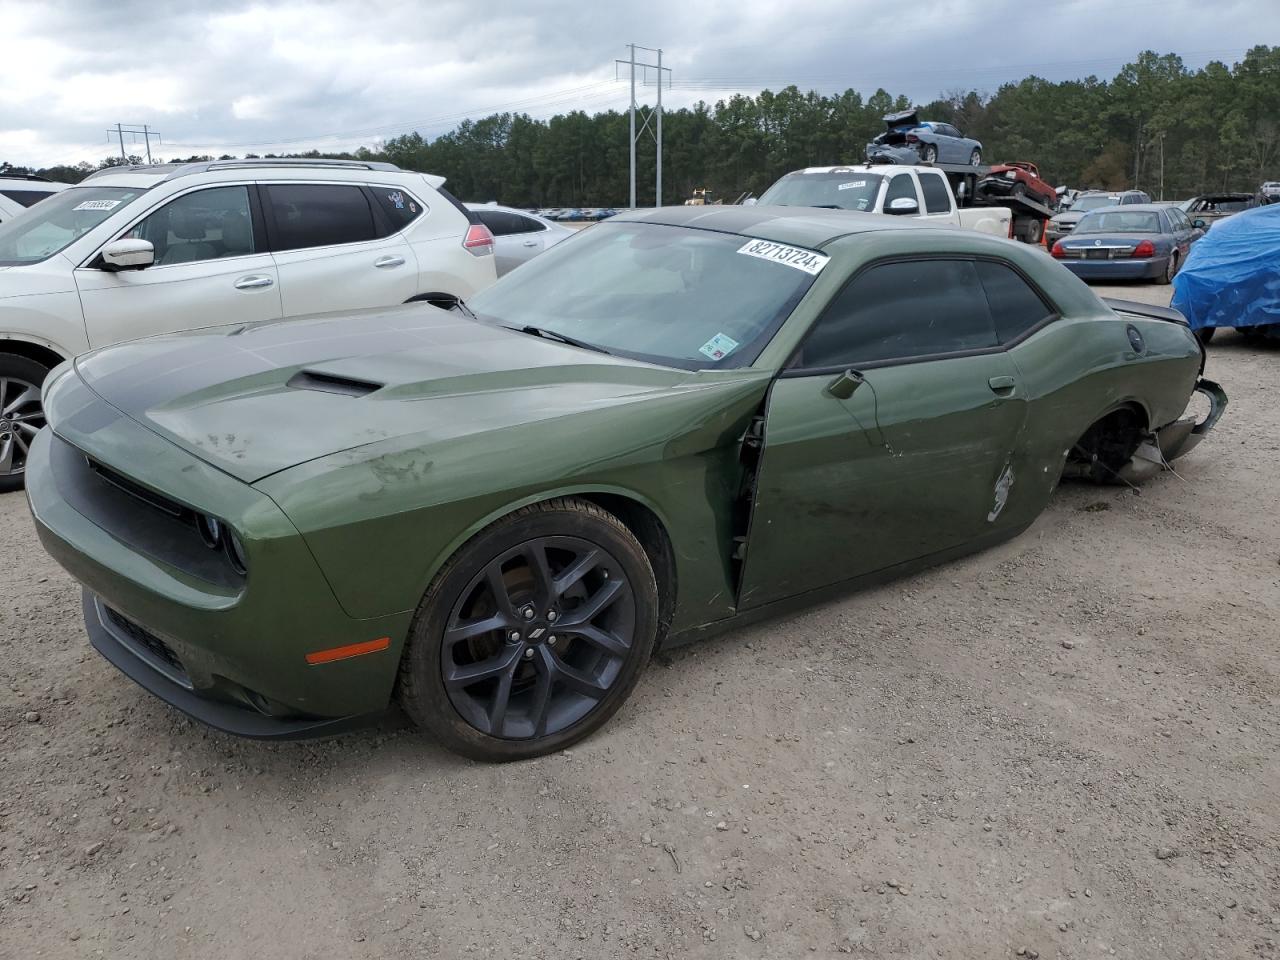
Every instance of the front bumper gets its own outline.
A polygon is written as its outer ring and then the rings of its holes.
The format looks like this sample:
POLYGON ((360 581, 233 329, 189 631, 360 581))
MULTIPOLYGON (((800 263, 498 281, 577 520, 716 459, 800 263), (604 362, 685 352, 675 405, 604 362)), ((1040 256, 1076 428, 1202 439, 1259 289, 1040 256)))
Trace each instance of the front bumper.
POLYGON ((152 633, 153 643, 140 641, 139 634, 150 632, 135 624, 129 624, 86 588, 83 592, 84 621, 91 645, 114 666, 148 692, 194 719, 223 732, 247 738, 291 740, 335 735, 365 725, 378 714, 335 718, 285 717, 272 716, 248 705, 213 698, 192 688, 180 668, 175 670, 167 657, 157 654, 153 648, 158 639, 152 633))
MULTIPOLYGON (((302 736, 333 732, 364 715, 380 713, 389 702, 412 611, 359 620, 345 614, 300 534, 268 496, 195 458, 105 404, 72 375, 62 378, 46 398, 46 409, 59 435, 45 428, 31 445, 26 490, 36 528, 45 548, 94 598, 86 607, 86 627, 97 650, 145 688, 205 723, 246 736, 302 736), (221 519, 241 534, 250 568, 242 583, 215 582, 173 549, 160 550, 140 536, 154 507, 135 495, 143 482, 166 497, 221 519), (308 664, 305 654, 386 636, 391 639, 387 650, 323 664, 308 664), (171 661, 168 671, 130 642, 123 623, 157 640, 171 661), (100 475, 86 467, 89 457, 133 485, 133 492, 122 493, 100 475), (112 496, 110 511, 98 508, 112 496)), ((183 531, 170 529, 162 544, 170 549, 183 531)))

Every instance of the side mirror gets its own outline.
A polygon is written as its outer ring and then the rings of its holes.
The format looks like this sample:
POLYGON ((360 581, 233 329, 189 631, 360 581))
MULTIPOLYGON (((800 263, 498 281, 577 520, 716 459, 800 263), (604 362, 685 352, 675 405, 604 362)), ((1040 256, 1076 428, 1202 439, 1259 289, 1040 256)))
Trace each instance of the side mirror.
POLYGON ((844 400, 848 399, 864 381, 861 375, 852 370, 846 370, 829 383, 826 388, 826 392, 837 399, 844 400))
POLYGON ((1207 225, 1205 220, 1201 218, 1196 218, 1192 223, 1193 227, 1200 229, 1205 229, 1207 225))
POLYGON ((107 244, 101 251, 102 268, 109 271, 132 270, 139 270, 154 265, 154 248, 150 241, 138 239, 120 239, 107 244))
POLYGON ((893 215, 908 215, 917 213, 919 209, 919 205, 917 200, 906 197, 900 197, 890 201, 886 213, 893 215))
POLYGON ((743 201, 743 206, 754 206, 758 204, 758 199, 754 197, 750 197, 743 201))

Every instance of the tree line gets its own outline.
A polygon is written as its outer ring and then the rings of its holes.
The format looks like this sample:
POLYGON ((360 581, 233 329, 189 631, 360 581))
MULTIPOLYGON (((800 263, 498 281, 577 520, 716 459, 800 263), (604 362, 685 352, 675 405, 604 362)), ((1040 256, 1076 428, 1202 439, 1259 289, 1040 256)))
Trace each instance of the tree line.
MULTIPOLYGON (((1217 60, 1191 71, 1178 55, 1145 51, 1108 81, 1093 76, 1056 83, 1034 76, 1000 86, 994 94, 957 89, 919 107, 921 118, 951 123, 983 143, 985 161, 1028 160, 1037 163, 1046 180, 1079 188, 1138 189, 1173 200, 1219 189, 1254 192, 1264 180, 1280 180, 1280 47, 1256 46, 1231 67, 1217 60)), ((879 89, 865 99, 854 89, 831 95, 789 87, 752 96, 741 95, 664 113, 664 203, 679 203, 700 188, 728 202, 743 194, 758 194, 785 172, 805 166, 861 162, 866 142, 884 129, 883 115, 912 105, 907 98, 879 89)), ((463 199, 533 206, 624 206, 628 193, 628 114, 613 110, 591 114, 577 110, 542 120, 519 113, 499 113, 463 123, 433 140, 411 131, 375 147, 325 156, 381 160, 447 177, 449 190, 463 199)), ((637 161, 638 203, 654 203, 654 146, 641 142, 637 161)), ((96 166, 87 163, 38 171, 51 178, 76 183, 93 170, 127 161, 112 157, 96 166)))

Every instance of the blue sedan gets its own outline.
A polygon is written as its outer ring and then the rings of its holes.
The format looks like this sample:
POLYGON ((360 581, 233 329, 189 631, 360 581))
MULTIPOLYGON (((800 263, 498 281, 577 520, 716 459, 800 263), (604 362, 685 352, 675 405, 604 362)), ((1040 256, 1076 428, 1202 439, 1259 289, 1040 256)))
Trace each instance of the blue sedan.
POLYGON ((1169 284, 1188 254, 1193 243, 1204 235, 1204 220, 1192 220, 1177 207, 1147 204, 1101 207, 1084 215, 1070 235, 1054 243, 1050 253, 1081 279, 1106 281, 1150 279, 1169 284))

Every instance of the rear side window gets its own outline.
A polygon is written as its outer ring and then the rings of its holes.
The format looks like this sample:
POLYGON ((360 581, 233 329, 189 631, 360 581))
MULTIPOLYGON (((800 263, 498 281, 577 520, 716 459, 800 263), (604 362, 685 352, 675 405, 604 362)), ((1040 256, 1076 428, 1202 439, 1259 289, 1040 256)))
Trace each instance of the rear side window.
POLYGON ((24 207, 30 207, 37 202, 51 195, 50 191, 23 190, 17 189, 7 189, 5 190, 0 190, 0 194, 18 203, 24 207))
POLYGON ((998 346, 987 298, 972 260, 941 259, 893 262, 874 266, 855 277, 830 303, 803 343, 797 365, 808 367, 855 367, 876 362, 911 359, 998 346))
POLYGON ((394 231, 399 231, 418 218, 425 210, 423 204, 414 196, 397 187, 373 185, 369 188, 390 222, 394 231))
POLYGON ((929 173, 921 173, 919 177, 922 190, 924 195, 926 212, 930 214, 951 213, 951 202, 948 188, 941 175, 929 173))
POLYGON ((986 296, 994 323, 998 341, 1003 345, 1012 342, 1056 312, 1018 273, 1007 265, 991 261, 977 261, 975 266, 986 296))
POLYGON ((504 211, 483 209, 472 211, 485 226, 489 228, 495 237, 524 233, 535 232, 544 229, 541 224, 529 218, 516 214, 504 211))
POLYGON ((310 184, 268 184, 265 188, 275 225, 274 249, 279 251, 375 240, 377 234, 373 214, 363 189, 354 185, 310 184))

